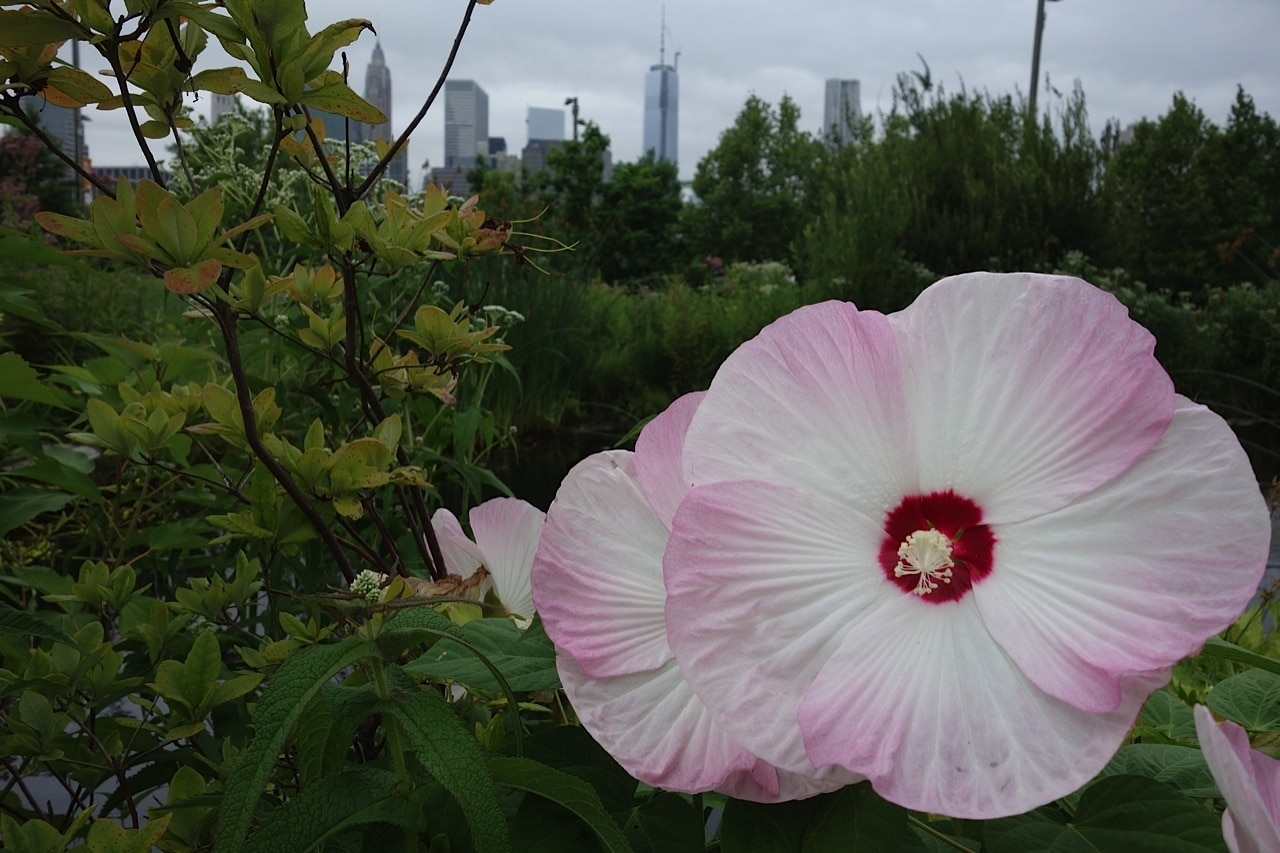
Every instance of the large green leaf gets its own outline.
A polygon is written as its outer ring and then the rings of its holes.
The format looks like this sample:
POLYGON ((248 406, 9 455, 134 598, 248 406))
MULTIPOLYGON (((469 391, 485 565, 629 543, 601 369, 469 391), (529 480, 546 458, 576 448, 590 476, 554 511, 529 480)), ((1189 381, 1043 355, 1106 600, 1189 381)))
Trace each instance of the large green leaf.
POLYGON ((0 602, 0 633, 15 635, 22 637, 35 637, 70 642, 66 633, 35 614, 16 609, 4 602, 0 602))
POLYGON ((820 853, 854 850, 870 853, 898 853, 907 838, 907 811, 878 797, 866 782, 828 794, 804 800, 773 804, 764 804, 732 800, 726 805, 721 832, 721 849, 726 853, 820 853))
POLYGON ((364 765, 323 779, 265 816, 244 847, 245 853, 302 853, 316 849, 336 834, 359 825, 376 822, 415 828, 422 818, 422 801, 426 795, 423 788, 408 793, 398 790, 394 773, 385 769, 364 765))
POLYGON ((984 853, 1073 853, 1080 850, 1102 853, 1221 853, 1225 850, 1220 821, 1213 811, 1159 782, 1144 777, 1124 775, 1105 778, 1090 786, 1082 795, 1075 815, 1069 820, 1054 809, 1040 809, 1024 815, 986 822, 984 853))
POLYGON ((1275 673, 1280 674, 1280 661, 1254 652, 1215 637, 1207 641, 1201 653, 1201 657, 1224 659, 1262 669, 1275 673))
POLYGON ((311 646, 291 658, 276 675, 259 701, 255 716, 255 736, 227 778, 225 798, 220 813, 215 849, 219 853, 232 853, 241 849, 259 798, 286 738, 300 714, 317 691, 337 673, 371 651, 360 638, 349 638, 337 644, 311 646))
POLYGON ((1195 727, 1191 708, 1167 690, 1159 690, 1152 694, 1144 705, 1139 718, 1139 733, 1152 732, 1170 740, 1195 740, 1195 727))
POLYGON ((10 532, 45 512, 60 510, 77 497, 73 494, 57 491, 27 487, 18 487, 0 494, 0 536, 5 536, 10 532))
POLYGON ((376 692, 368 685, 352 687, 329 683, 324 685, 300 717, 294 739, 299 776, 304 787, 332 774, 343 765, 356 731, 363 719, 373 712, 378 699, 376 692))
POLYGON ((1252 732, 1280 732, 1280 675, 1260 669, 1252 669, 1220 682, 1212 689, 1207 698, 1207 706, 1220 716, 1235 721, 1252 732))
POLYGON ((475 619, 461 627, 461 632, 471 643, 471 648, 465 648, 450 640, 443 640, 405 667, 409 672, 457 681, 467 686, 487 690, 501 690, 500 686, 488 667, 477 658, 477 653, 481 654, 501 672, 512 690, 521 691, 548 690, 560 688, 560 682, 556 668, 554 646, 539 623, 523 631, 508 619, 475 619))
POLYGON ((63 392, 42 382, 34 368, 30 367, 20 355, 15 352, 0 353, 0 398, 18 399, 44 403, 64 408, 72 408, 70 398, 63 392))
POLYGON ((389 699, 379 705, 407 737, 419 761, 454 797, 466 817, 477 853, 502 853, 511 849, 505 820, 499 805, 493 779, 483 770, 484 762, 479 745, 467 731, 441 696, 434 689, 408 691, 394 691, 389 699))
POLYGON ((623 827, 627 839, 635 853, 701 853, 705 847, 703 819, 698 810, 684 797, 666 792, 659 792, 631 810, 623 827))
POLYGON ((1147 777, 1170 785, 1189 797, 1210 798, 1219 796, 1218 790, 1200 749, 1181 745, 1146 743, 1137 743, 1123 746, 1103 770, 1103 775, 1134 775, 1147 777))
MULTIPOLYGON (((596 791, 582 779, 526 758, 505 757, 492 759, 488 764, 494 780, 500 785, 536 795, 568 811, 584 823, 606 853, 629 853, 632 849, 621 829, 605 809, 596 791)), ((543 838, 541 846, 545 850, 549 842, 553 847, 559 842, 558 838, 543 838)), ((521 832, 521 838, 528 838, 527 832, 521 832)), ((559 849, 578 849, 565 847, 559 849)))
POLYGON ((78 35, 78 28, 74 22, 34 10, 13 11, 5 10, 0 12, 0 47, 18 47, 40 45, 63 41, 78 35))

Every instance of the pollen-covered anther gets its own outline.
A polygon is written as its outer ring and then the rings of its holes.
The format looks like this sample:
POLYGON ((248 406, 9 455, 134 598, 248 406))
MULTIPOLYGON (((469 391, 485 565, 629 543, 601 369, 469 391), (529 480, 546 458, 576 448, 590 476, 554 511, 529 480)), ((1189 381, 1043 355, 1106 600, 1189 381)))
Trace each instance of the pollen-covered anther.
POLYGON ((894 570, 895 576, 920 575, 913 592, 917 595, 925 596, 937 589, 939 581, 950 584, 955 563, 952 557, 952 539, 935 529, 913 531, 901 544, 898 549, 899 560, 894 570))

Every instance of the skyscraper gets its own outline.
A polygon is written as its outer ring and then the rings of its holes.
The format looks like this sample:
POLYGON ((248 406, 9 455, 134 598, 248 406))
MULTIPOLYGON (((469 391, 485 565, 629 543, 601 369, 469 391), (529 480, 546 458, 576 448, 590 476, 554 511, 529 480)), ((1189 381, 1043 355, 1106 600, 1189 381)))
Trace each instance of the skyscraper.
MULTIPOLYGON (((365 125, 361 128, 360 141, 373 142, 383 140, 390 142, 394 140, 395 134, 390 120, 392 115, 392 88, 390 71, 386 64, 380 41, 376 41, 372 56, 366 70, 364 97, 387 117, 388 121, 375 125, 365 125)), ((387 176, 408 187, 408 154, 407 145, 389 165, 387 176)))
POLYGON ((860 96, 860 82, 855 79, 833 79, 826 80, 822 136, 836 143, 846 144, 853 139, 853 129, 861 117, 860 96))
POLYGON ((447 80, 445 88, 445 167, 459 167, 470 170, 475 164, 476 157, 487 155, 488 130, 488 97, 484 90, 473 80, 447 80))
POLYGON ((665 64, 665 12, 660 40, 660 63, 651 66, 645 81, 645 101, 643 142, 644 152, 654 151, 656 159, 676 163, 678 146, 678 51, 675 65, 665 64))
POLYGON ((537 140, 548 140, 563 141, 564 137, 565 114, 564 110, 547 108, 529 107, 527 114, 527 137, 530 142, 537 140))
POLYGON ((210 93, 210 119, 211 123, 216 123, 221 116, 234 111, 236 103, 236 96, 233 94, 226 94, 210 93))

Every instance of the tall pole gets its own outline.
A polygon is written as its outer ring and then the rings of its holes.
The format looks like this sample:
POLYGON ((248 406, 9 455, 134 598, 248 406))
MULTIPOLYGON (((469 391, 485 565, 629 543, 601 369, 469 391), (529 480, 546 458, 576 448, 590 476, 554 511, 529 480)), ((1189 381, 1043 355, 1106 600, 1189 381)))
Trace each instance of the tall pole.
POLYGON ((1037 0, 1037 11, 1036 18, 1028 110, 1028 116, 1032 121, 1036 120, 1038 115, 1036 106, 1040 60, 1042 38, 1045 22, 1045 0, 1037 0))

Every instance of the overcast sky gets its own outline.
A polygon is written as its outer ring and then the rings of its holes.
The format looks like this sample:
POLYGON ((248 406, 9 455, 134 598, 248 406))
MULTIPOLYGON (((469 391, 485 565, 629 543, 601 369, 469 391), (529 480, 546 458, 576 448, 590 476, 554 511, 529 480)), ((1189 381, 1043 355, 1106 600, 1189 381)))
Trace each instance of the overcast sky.
MULTIPOLYGON (((920 56, 947 89, 985 89, 997 94, 1028 91, 1037 0, 669 0, 666 4, 666 61, 679 53, 679 169, 686 180, 753 92, 773 104, 786 93, 800 105, 804 128, 819 131, 825 78, 859 78, 864 113, 889 109, 896 75, 922 68, 920 56)), ((1040 106, 1056 110, 1061 103, 1043 83, 1067 93, 1076 79, 1083 85, 1095 137, 1110 117, 1126 124, 1166 112, 1176 91, 1185 92, 1215 123, 1225 121, 1238 84, 1254 97, 1259 109, 1280 118, 1280 0, 1062 0, 1048 3, 1042 51, 1040 106)), ((489 94, 491 136, 505 136, 510 151, 524 146, 527 107, 562 107, 566 96, 579 97, 582 117, 596 122, 611 139, 614 162, 631 161, 641 156, 644 73, 658 60, 662 0, 497 0, 477 7, 451 77, 476 80, 489 94)), ((404 129, 434 84, 467 4, 461 0, 309 0, 313 32, 342 17, 367 17, 375 26, 393 77, 393 129, 404 129)), ((141 162, 117 116, 89 111, 88 141, 94 162, 102 166, 141 162)), ((423 161, 443 165, 443 96, 411 141, 410 164, 416 175, 423 161)), ((367 33, 347 49, 354 87, 361 92, 375 36, 367 33)))

